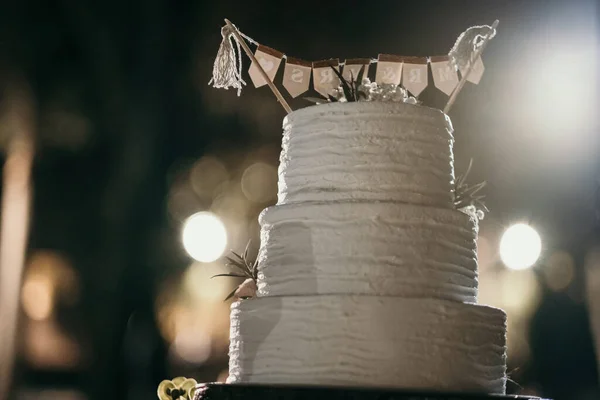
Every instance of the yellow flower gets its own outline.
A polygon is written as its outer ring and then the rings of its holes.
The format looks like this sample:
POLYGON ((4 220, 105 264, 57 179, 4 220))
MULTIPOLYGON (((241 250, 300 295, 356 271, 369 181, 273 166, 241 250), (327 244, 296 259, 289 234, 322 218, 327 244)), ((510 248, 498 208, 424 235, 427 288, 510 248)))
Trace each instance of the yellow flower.
POLYGON ((178 377, 171 380, 164 380, 159 384, 157 392, 158 398, 161 400, 193 400, 197 384, 196 380, 190 378, 178 377))

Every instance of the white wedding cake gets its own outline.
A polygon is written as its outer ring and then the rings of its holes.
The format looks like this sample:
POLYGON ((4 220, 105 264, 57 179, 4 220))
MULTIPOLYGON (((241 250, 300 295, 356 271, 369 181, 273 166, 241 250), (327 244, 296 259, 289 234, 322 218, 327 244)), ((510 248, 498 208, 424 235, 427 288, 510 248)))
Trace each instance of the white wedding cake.
POLYGON ((506 381, 506 314, 501 310, 477 304, 477 247, 478 220, 475 214, 454 209, 453 130, 449 118, 439 110, 400 102, 337 102, 304 108, 289 114, 284 121, 284 134, 280 162, 278 203, 260 214, 261 234, 256 298, 234 302, 231 314, 229 383, 295 384, 384 387, 471 392, 504 393, 506 381))

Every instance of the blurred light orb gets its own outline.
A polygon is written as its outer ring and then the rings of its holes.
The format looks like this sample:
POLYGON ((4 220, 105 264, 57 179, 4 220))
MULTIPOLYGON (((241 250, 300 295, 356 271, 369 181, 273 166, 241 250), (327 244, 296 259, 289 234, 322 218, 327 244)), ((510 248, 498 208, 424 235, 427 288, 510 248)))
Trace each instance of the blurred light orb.
POLYGON ((256 203, 263 203, 268 201, 275 197, 277 192, 277 168, 262 162, 257 162, 246 168, 242 176, 241 183, 242 190, 247 199, 256 203))
MULTIPOLYGON (((239 182, 229 181, 224 183, 217 189, 215 197, 209 210, 219 215, 225 215, 233 221, 237 221, 246 220, 250 211, 250 205, 242 192, 239 182)), ((232 227, 229 223, 228 226, 231 230, 232 227)), ((230 240, 232 237, 230 234, 230 240)))
POLYGON ((208 212, 200 212, 191 216, 185 221, 182 232, 182 239, 184 248, 191 257, 200 262, 212 262, 218 259, 223 253, 227 245, 228 240, 226 228, 221 220, 215 214, 208 212))
POLYGON ((184 361, 193 364, 200 365, 206 362, 211 356, 211 337, 204 332, 194 329, 185 329, 177 333, 171 349, 176 357, 184 361))
POLYGON ((178 220, 182 220, 197 211, 202 204, 199 200, 197 195, 194 192, 190 186, 186 187, 182 185, 173 186, 170 191, 167 203, 167 208, 171 216, 178 220))
POLYGON ((536 274, 532 269, 515 270, 507 269, 502 269, 496 280, 495 284, 500 287, 500 292, 501 298, 498 307, 504 309, 510 317, 516 319, 523 318, 528 319, 538 307, 541 299, 541 287, 536 274))
POLYGON ((572 256, 568 253, 564 251, 557 251, 548 258, 542 271, 547 286, 552 290, 556 292, 561 292, 568 288, 572 282, 575 274, 575 262, 572 256))
POLYGON ((198 263, 196 262, 188 267, 183 277, 183 286, 192 299, 202 302, 210 301, 217 302, 222 302, 229 292, 233 289, 232 285, 232 280, 226 278, 210 279, 215 275, 230 272, 220 263, 198 263))
POLYGON ((23 285, 21 293, 21 299, 23 308, 27 316, 31 319, 37 321, 41 321, 50 317, 52 313, 54 304, 54 288, 53 283, 50 278, 41 274, 35 274, 37 275, 27 277, 23 285))
POLYGON ((229 177, 229 173, 225 165, 217 158, 213 156, 205 156, 197 161, 190 170, 190 183, 196 195, 203 199, 212 199, 215 195, 216 189, 223 183, 228 181, 229 177))
POLYGON ((527 224, 522 223, 518 223, 509 227, 504 233, 500 242, 500 256, 503 262, 509 269, 520 270, 528 268, 535 264, 539 257, 541 252, 541 240, 537 231, 527 224))

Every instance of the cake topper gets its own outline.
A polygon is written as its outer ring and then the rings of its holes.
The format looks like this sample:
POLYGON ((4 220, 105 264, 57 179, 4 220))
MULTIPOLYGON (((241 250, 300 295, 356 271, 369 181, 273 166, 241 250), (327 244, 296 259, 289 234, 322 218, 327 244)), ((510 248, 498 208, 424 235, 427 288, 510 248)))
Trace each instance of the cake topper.
POLYGON ((285 67, 282 84, 291 97, 295 98, 309 90, 312 75, 312 88, 324 98, 307 98, 316 103, 363 101, 398 101, 419 104, 418 97, 428 85, 428 68, 431 68, 434 86, 447 95, 449 99, 443 110, 447 114, 467 81, 477 84, 480 80, 484 69, 481 54, 490 40, 495 37, 498 19, 491 26, 485 25, 471 27, 461 34, 447 55, 424 57, 412 57, 384 54, 379 54, 378 59, 362 58, 346 59, 343 63, 334 58, 313 63, 291 57, 270 47, 260 44, 241 32, 233 23, 226 19, 221 31, 222 41, 213 65, 213 75, 208 84, 216 88, 235 88, 239 97, 243 86, 247 84, 242 77, 242 49, 252 62, 248 72, 255 87, 268 86, 287 113, 293 111, 273 81, 281 64, 285 59, 285 67), (377 64, 375 81, 371 82, 368 77, 370 64, 377 64), (257 47, 253 54, 247 42, 257 47), (362 69, 363 79, 354 79, 362 69))

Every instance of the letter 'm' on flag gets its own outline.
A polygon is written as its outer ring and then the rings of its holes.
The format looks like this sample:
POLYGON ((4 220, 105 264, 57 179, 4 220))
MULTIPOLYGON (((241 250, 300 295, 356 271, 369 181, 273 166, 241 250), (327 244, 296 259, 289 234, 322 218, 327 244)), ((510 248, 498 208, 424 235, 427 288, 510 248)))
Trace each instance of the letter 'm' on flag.
POLYGON ((435 87, 436 87, 447 95, 450 96, 458 84, 459 83, 458 74, 451 64, 449 56, 438 56, 434 57, 430 57, 430 64, 435 87))

